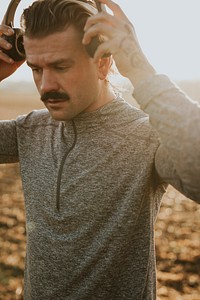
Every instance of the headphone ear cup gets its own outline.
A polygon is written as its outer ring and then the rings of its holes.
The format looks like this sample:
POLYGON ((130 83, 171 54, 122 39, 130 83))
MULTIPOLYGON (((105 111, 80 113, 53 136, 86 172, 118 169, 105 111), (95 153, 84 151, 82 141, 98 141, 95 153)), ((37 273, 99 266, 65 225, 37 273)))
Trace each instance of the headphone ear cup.
POLYGON ((93 37, 90 43, 85 46, 88 54, 91 58, 93 58, 96 51, 96 50, 100 44, 100 42, 98 36, 94 36, 96 37, 93 37))
POLYGON ((15 61, 20 61, 25 59, 25 52, 23 44, 23 36, 22 31, 18 28, 13 28, 14 32, 15 32, 14 35, 10 36, 2 35, 3 38, 9 42, 12 46, 12 48, 8 50, 3 49, 2 51, 5 53, 15 61))
MULTIPOLYGON (((96 37, 93 37, 90 43, 85 46, 88 54, 91 58, 93 58, 96 51, 98 47, 101 43, 101 42, 98 36, 94 36, 96 37)), ((106 53, 101 57, 108 57, 112 55, 110 53, 106 53)))

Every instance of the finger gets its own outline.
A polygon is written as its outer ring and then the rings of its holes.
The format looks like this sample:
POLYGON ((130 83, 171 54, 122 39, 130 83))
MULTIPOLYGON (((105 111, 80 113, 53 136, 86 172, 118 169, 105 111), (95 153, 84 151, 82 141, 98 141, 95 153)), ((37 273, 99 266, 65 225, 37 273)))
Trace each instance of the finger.
POLYGON ((6 36, 10 36, 14 34, 14 30, 9 26, 2 24, 0 26, 0 56, 0 60, 5 62, 9 64, 13 64, 14 61, 8 55, 3 52, 4 50, 8 50, 12 48, 12 46, 4 37, 3 39, 3 35, 6 36))
POLYGON ((130 29, 128 30, 126 29, 130 27, 129 22, 122 20, 124 21, 119 20, 112 16, 104 14, 100 14, 102 15, 97 15, 88 19, 88 22, 84 28, 85 32, 83 40, 83 43, 89 43, 90 39, 94 36, 98 34, 104 35, 108 38, 112 38, 116 35, 125 34, 130 33, 130 29))
POLYGON ((98 1, 104 4, 112 11, 114 15, 122 19, 127 20, 128 20, 128 19, 118 4, 111 0, 100 0, 98 1))
POLYGON ((12 45, 2 37, 3 35, 6 36, 10 36, 14 34, 14 30, 10 27, 6 25, 2 25, 1 23, 0 28, 0 49, 3 50, 8 50, 12 48, 12 45))
POLYGON ((87 29, 98 23, 104 24, 108 24, 114 28, 116 28, 118 31, 121 30, 123 31, 126 24, 126 27, 129 27, 133 29, 133 26, 131 22, 126 18, 127 19, 122 19, 116 18, 116 17, 111 15, 106 12, 102 12, 98 14, 90 17, 87 21, 84 28, 84 32, 85 31, 89 30, 87 29))
POLYGON ((111 44, 108 40, 107 42, 103 42, 103 43, 99 45, 94 55, 94 62, 97 63, 101 57, 102 58, 105 54, 112 54, 111 48, 111 44))
POLYGON ((13 64, 14 62, 15 61, 3 52, 2 51, 1 49, 0 51, 0 61, 3 61, 9 64, 13 64))
POLYGON ((14 31, 10 26, 4 25, 1 24, 0 27, 0 36, 3 34, 9 36, 14 34, 14 31))
POLYGON ((109 24, 114 26, 115 23, 116 25, 116 19, 112 16, 110 15, 106 12, 102 12, 96 15, 94 15, 88 18, 84 28, 85 31, 90 27, 97 23, 109 23, 109 24))
POLYGON ((3 38, 0 38, 0 49, 3 49, 8 50, 12 48, 12 45, 7 41, 3 38))
POLYGON ((97 24, 90 27, 84 35, 83 40, 82 39, 83 44, 88 44, 94 36, 101 35, 105 37, 106 38, 113 38, 114 34, 113 33, 113 28, 104 24, 97 23, 97 24))

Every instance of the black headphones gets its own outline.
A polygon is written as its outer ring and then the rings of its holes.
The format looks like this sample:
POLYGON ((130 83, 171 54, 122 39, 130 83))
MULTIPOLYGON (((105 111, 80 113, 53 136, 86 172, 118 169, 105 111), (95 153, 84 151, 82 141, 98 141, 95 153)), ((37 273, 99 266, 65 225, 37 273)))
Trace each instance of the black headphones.
POLYGON ((17 28, 13 28, 14 22, 14 18, 15 12, 21 0, 11 0, 11 1, 8 7, 2 22, 2 24, 4 24, 12 27, 14 31, 14 35, 10 36, 2 35, 2 37, 10 43, 12 44, 12 48, 9 50, 7 50, 3 49, 3 52, 7 54, 15 61, 19 61, 25 59, 25 53, 23 45, 23 37, 21 29, 17 28))
MULTIPOLYGON (((2 51, 12 58, 15 61, 20 61, 25 59, 25 53, 23 43, 23 37, 22 30, 18 28, 14 28, 14 18, 16 10, 21 0, 11 0, 4 17, 2 23, 2 24, 10 26, 14 31, 14 35, 10 36, 2 35, 2 37, 10 43, 12 44, 12 49, 8 50, 3 49, 2 51)), ((98 36, 97 36, 92 39, 92 40, 90 44, 86 45, 86 49, 88 53, 91 57, 93 57, 96 50, 100 43, 98 36)), ((102 11, 102 5, 99 1, 95 0, 94 0, 96 4, 98 11, 102 11)), ((107 53, 103 57, 110 56, 110 55, 111 54, 107 53)))

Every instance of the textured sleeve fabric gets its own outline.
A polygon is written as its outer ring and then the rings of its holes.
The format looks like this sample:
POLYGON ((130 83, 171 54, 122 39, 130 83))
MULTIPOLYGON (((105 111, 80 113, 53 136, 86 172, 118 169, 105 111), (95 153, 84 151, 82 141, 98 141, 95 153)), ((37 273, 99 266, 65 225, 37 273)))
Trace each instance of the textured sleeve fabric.
POLYGON ((17 139, 16 122, 13 120, 9 120, 11 121, 0 121, 0 163, 11 163, 18 162, 18 150, 17 139))
POLYGON ((165 75, 155 75, 134 89, 134 96, 142 108, 150 117, 150 121, 153 127, 157 130, 161 143, 161 144, 156 154, 156 159, 155 163, 158 174, 166 181, 190 198, 200 202, 200 118, 200 104, 191 99, 174 83, 165 75))

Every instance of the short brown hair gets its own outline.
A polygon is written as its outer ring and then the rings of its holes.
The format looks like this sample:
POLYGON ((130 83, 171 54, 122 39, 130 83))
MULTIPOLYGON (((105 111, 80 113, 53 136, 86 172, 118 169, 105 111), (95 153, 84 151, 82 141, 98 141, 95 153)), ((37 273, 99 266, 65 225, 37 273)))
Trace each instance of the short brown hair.
POLYGON ((92 15, 91 11, 87 10, 83 5, 79 5, 77 2, 87 3, 86 7, 87 6, 94 6, 93 1, 89 0, 69 1, 71 0, 37 0, 32 5, 25 9, 22 15, 21 20, 21 25, 25 35, 29 37, 36 38, 44 37, 50 34, 57 32, 62 31, 69 26, 73 25, 80 33, 82 37, 84 32, 84 27, 88 17, 92 15))

